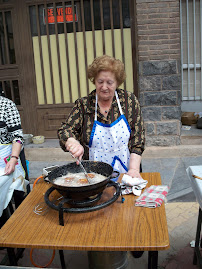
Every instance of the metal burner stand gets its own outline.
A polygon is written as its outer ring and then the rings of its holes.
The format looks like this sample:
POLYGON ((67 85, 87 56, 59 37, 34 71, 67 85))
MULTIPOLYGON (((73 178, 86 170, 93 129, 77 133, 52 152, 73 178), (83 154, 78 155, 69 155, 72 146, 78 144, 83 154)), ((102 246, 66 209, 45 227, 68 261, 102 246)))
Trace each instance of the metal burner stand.
POLYGON ((121 189, 120 184, 112 181, 110 181, 106 186, 106 188, 111 187, 113 186, 116 190, 116 191, 111 199, 103 203, 96 205, 93 206, 94 203, 100 200, 102 193, 99 193, 96 197, 92 198, 88 198, 82 201, 75 201, 71 199, 67 198, 63 198, 59 203, 58 205, 55 204, 50 201, 49 196, 55 189, 55 187, 53 187, 49 188, 45 194, 44 198, 47 205, 51 207, 52 209, 60 211, 59 212, 59 224, 63 226, 64 226, 64 221, 63 214, 64 212, 75 213, 81 213, 90 212, 94 211, 99 210, 108 206, 114 202, 118 199, 121 193, 121 189), (64 207, 65 202, 66 203, 75 206, 75 205, 78 207, 72 207, 70 208, 64 207))

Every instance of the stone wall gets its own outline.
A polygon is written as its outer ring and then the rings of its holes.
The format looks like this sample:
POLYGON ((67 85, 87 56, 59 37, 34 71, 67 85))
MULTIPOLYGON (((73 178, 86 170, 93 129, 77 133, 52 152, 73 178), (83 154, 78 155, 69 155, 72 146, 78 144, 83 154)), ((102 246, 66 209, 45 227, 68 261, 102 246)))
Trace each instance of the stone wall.
POLYGON ((180 23, 179 1, 137 0, 137 20, 138 42, 139 85, 140 93, 139 99, 142 109, 143 116, 145 124, 146 136, 146 146, 171 146, 180 144, 181 116, 181 82, 180 59, 180 23))

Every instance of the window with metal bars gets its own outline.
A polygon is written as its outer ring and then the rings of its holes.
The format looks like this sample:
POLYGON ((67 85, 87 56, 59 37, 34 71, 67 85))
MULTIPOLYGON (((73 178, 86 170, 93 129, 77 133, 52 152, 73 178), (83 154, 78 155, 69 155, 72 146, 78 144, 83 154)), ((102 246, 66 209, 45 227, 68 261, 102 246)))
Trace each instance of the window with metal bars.
POLYGON ((185 0, 181 0, 180 2, 181 40, 181 63, 182 85, 182 101, 202 100, 202 0, 190 0, 192 1, 185 0))
POLYGON ((115 57, 123 61, 127 75, 126 82, 121 86, 129 91, 133 92, 133 72, 132 53, 131 34, 129 10, 129 0, 85 0, 75 1, 67 1, 38 4, 29 6, 30 19, 30 23, 33 45, 33 52, 36 76, 37 92, 39 105, 48 104, 55 104, 72 103, 78 98, 86 95, 94 89, 94 85, 88 80, 87 73, 88 65, 92 62, 95 57, 105 54, 115 57))
POLYGON ((19 89, 18 80, 7 80, 5 81, 0 81, 0 88, 2 92, 3 90, 3 95, 7 98, 11 100, 17 105, 21 105, 20 98, 19 89))
MULTIPOLYGON (((71 1, 65 2, 65 5, 61 2, 55 4, 51 3, 46 5, 30 6, 29 10, 30 14, 31 30, 32 36, 38 36, 37 23, 37 16, 39 20, 40 31, 40 35, 47 35, 46 20, 47 17, 49 34, 55 34, 55 18, 57 22, 57 26, 58 34, 64 33, 64 18, 66 21, 66 25, 67 33, 73 33, 73 14, 75 15, 74 18, 76 28, 76 32, 82 32, 85 28, 85 31, 100 30, 103 28, 104 30, 111 29, 113 22, 113 29, 120 29, 120 16, 119 5, 116 3, 119 1, 111 1, 111 7, 109 0, 102 0, 104 1, 96 0, 92 1, 88 0, 83 0, 83 11, 81 8, 81 1, 74 1, 74 12, 72 9, 71 1), (81 13, 83 12, 84 18, 84 25, 82 25, 81 13), (65 12, 65 16, 63 16, 63 12, 65 12)), ((130 28, 130 21, 129 0, 122 0, 122 6, 123 28, 130 28)))
POLYGON ((4 11, 0 12, 0 65, 11 64, 15 64, 16 62, 14 46, 13 32, 11 15, 11 11, 4 11))

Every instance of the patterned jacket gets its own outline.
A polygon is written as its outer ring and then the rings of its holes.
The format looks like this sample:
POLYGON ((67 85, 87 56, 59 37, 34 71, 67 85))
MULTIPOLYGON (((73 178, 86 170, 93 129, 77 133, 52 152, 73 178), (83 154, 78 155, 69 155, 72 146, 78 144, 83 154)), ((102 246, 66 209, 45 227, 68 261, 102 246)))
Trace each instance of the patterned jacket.
MULTIPOLYGON (((68 116, 66 122, 63 122, 61 127, 58 131, 58 136, 62 149, 66 151, 65 147, 65 143, 69 137, 73 137, 78 140, 84 147, 84 154, 83 159, 88 159, 88 147, 91 133, 94 121, 95 109, 95 97, 96 91, 94 90, 86 97, 81 98, 75 101, 75 104, 72 110, 68 116)), ((123 112, 128 122, 131 129, 131 133, 128 148, 129 146, 130 153, 135 153, 141 155, 144 150, 145 138, 144 134, 143 119, 142 119, 140 106, 138 101, 134 94, 121 89, 116 89, 123 112)), ((107 117, 101 114, 98 105, 98 116, 97 120, 105 124, 110 124, 116 120, 120 115, 119 109, 117 104, 116 97, 114 96, 110 110, 107 117)))
POLYGON ((20 115, 16 106, 12 101, 2 96, 0 96, 0 144, 8 144, 16 140, 20 140, 22 144, 23 142, 23 132, 21 126, 21 122, 20 115))

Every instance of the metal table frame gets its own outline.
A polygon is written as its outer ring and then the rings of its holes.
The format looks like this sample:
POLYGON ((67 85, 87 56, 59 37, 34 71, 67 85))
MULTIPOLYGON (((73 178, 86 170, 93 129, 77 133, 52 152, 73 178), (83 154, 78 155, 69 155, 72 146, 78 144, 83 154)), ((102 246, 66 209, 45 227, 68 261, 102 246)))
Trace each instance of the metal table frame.
POLYGON ((199 208, 198 219, 197 226, 195 242, 194 255, 193 260, 193 264, 196 265, 197 263, 198 262, 200 269, 202 269, 202 257, 200 251, 200 246, 202 245, 201 232, 202 216, 202 211, 200 207, 199 208))

